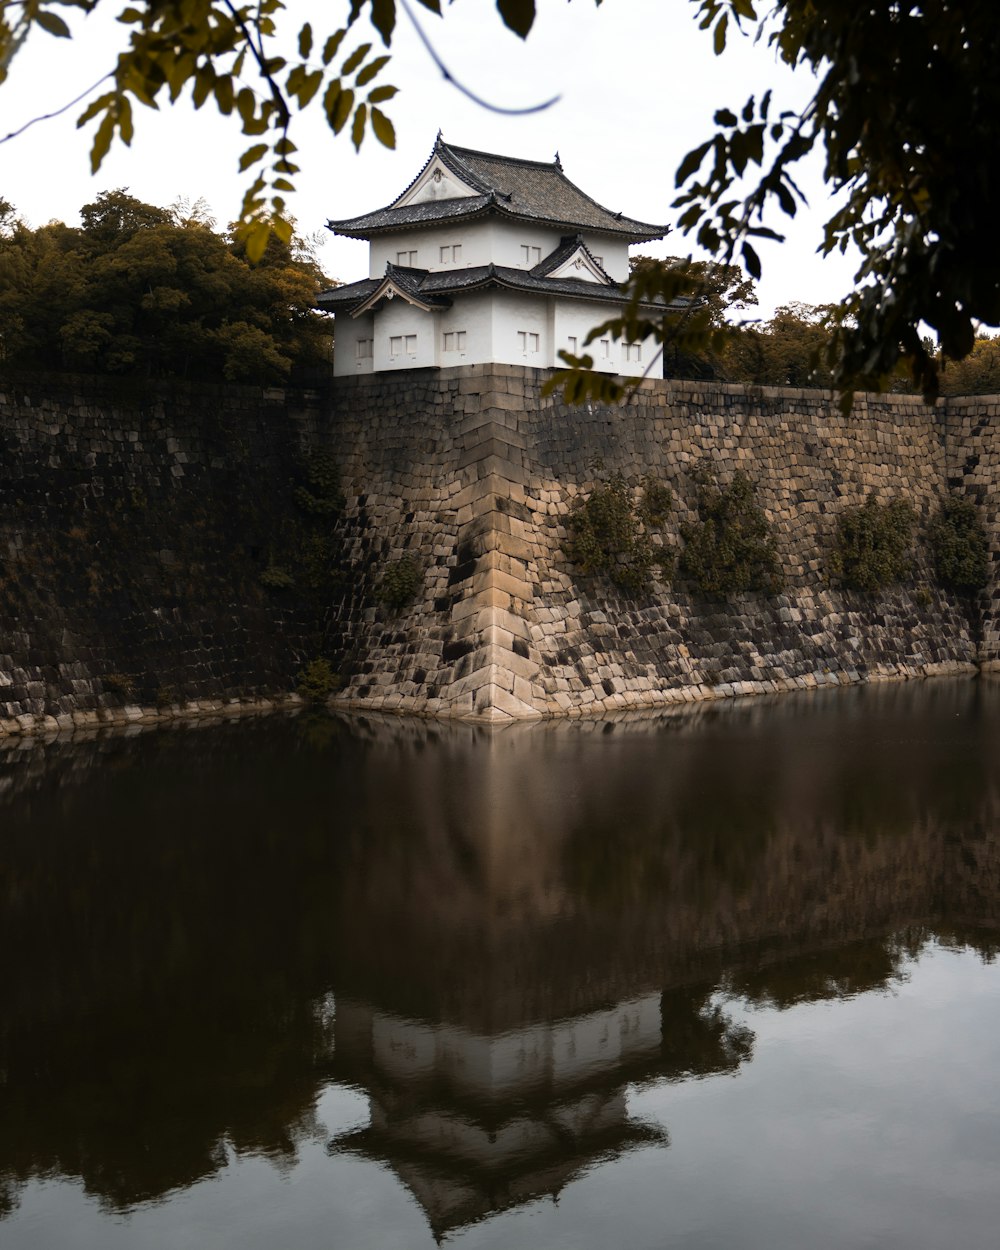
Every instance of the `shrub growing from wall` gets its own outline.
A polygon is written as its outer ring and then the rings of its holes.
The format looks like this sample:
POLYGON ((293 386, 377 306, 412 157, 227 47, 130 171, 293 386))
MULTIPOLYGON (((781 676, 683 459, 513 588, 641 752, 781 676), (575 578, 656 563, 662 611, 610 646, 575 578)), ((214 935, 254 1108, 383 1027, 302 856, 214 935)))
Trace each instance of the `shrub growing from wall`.
POLYGON ((831 571, 848 588, 871 593, 907 579, 913 571, 912 547, 916 518, 912 505, 906 499, 898 499, 882 504, 873 491, 861 507, 846 510, 838 516, 836 545, 831 558, 831 571))
POLYGON ((971 500, 958 496, 951 496, 944 500, 939 511, 931 522, 928 532, 938 579, 945 588, 967 593, 981 589, 988 580, 988 540, 976 506, 971 500))
POLYGON ((623 475, 617 473, 605 485, 597 487, 572 513, 568 522, 570 535, 565 552, 583 576, 605 577, 626 594, 639 595, 648 592, 654 567, 665 577, 673 570, 674 556, 669 549, 655 543, 651 533, 664 525, 672 504, 672 497, 668 488, 650 478, 645 478, 637 501, 623 475))
POLYGON ((771 526, 756 499, 755 487, 745 473, 738 471, 728 487, 720 487, 707 478, 700 481, 697 501, 698 521, 681 525, 681 536, 685 544, 679 560, 679 571, 707 597, 720 597, 746 592, 779 593, 785 582, 777 560, 775 540, 771 526))

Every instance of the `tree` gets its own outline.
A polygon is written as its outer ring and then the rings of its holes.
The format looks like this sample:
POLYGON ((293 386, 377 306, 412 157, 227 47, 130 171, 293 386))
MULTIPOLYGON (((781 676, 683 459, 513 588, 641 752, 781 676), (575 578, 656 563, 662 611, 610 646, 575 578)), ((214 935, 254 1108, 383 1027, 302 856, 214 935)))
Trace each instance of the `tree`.
POLYGON ((742 325, 741 313, 757 304, 755 284, 737 264, 725 265, 673 256, 660 260, 639 254, 630 259, 630 270, 651 269, 655 277, 661 268, 673 271, 682 278, 692 299, 681 325, 676 325, 674 336, 663 341, 663 376, 668 377, 702 379, 716 378, 730 380, 723 359, 724 344, 728 342, 731 330, 742 325))
MULTIPOLYGON (((760 16, 756 0, 694 0, 699 20, 721 56, 733 28, 768 42, 787 65, 813 73, 817 89, 802 110, 783 109, 766 84, 739 108, 719 108, 716 133, 686 156, 677 171, 679 225, 724 266, 740 261, 753 279, 761 273, 754 241, 783 237, 771 222, 774 210, 792 217, 804 200, 795 180, 796 165, 814 149, 823 155, 826 184, 837 206, 825 226, 821 249, 827 254, 856 245, 862 257, 855 284, 830 318, 832 378, 847 396, 855 386, 884 386, 904 363, 929 400, 937 395, 939 366, 921 331, 931 326, 947 359, 960 360, 973 349, 977 324, 1000 325, 1000 237, 993 222, 1000 170, 993 156, 1000 133, 1000 29, 993 0, 844 0, 777 0, 760 16)), ((390 44, 400 8, 436 55, 416 17, 416 6, 440 14, 441 0, 344 0, 344 23, 322 33, 302 24, 291 56, 278 54, 279 35, 292 36, 283 0, 200 0, 137 0, 121 14, 130 39, 80 120, 96 122, 91 163, 97 168, 114 137, 132 142, 134 102, 154 107, 189 90, 197 108, 211 100, 252 139, 239 166, 257 172, 242 202, 241 229, 250 260, 262 256, 273 231, 287 244, 291 237, 286 198, 298 167, 290 129, 293 113, 318 101, 334 133, 348 132, 357 147, 369 131, 391 148, 396 138, 383 107, 397 92, 382 80, 390 44), (374 29, 370 39, 357 27, 364 16, 374 29)), ((652 331, 663 342, 682 343, 684 334, 705 335, 698 318, 652 319, 642 309, 658 295, 672 299, 691 290, 690 276, 664 264, 635 270, 625 313, 596 330, 639 340, 652 331)), ((60 8, 93 9, 100 0, 26 0, 0 8, 0 80, 30 30, 37 26, 57 37, 70 35, 60 8)), ((571 398, 614 398, 614 380, 572 368, 560 379, 571 398)), ((503 22, 523 37, 532 29, 537 0, 495 0, 503 22)))
POLYGON ((218 234, 199 216, 146 205, 119 189, 103 193, 82 209, 80 229, 53 222, 33 232, 11 213, 0 219, 0 318, 3 359, 8 367, 89 370, 122 374, 216 378, 263 383, 285 380, 294 366, 328 362, 331 332, 328 320, 314 311, 315 297, 325 281, 312 259, 272 236, 258 264, 248 264, 243 241, 218 234))
MULTIPOLYGON (((922 335, 922 326, 933 328, 945 357, 959 361, 973 350, 977 323, 1000 325, 1000 242, 992 215, 1000 174, 991 155, 1000 136, 1000 80, 995 71, 1000 41, 995 5, 987 0, 876 0, 859 7, 853 0, 777 0, 765 16, 758 16, 755 0, 697 0, 702 27, 712 30, 715 54, 723 54, 732 25, 767 40, 786 64, 811 70, 818 86, 802 111, 780 109, 767 88, 736 110, 721 107, 715 115, 718 132, 686 156, 676 174, 680 228, 725 264, 738 256, 752 277, 761 271, 754 240, 783 238, 770 222, 774 209, 793 217, 804 198, 794 179, 795 166, 814 149, 823 153, 825 183, 838 206, 826 223, 821 248, 825 255, 855 245, 862 257, 854 289, 828 317, 832 376, 849 406, 851 390, 857 386, 885 387, 904 363, 929 401, 939 393, 939 362, 922 335)), ((675 299, 679 288, 674 274, 633 275, 630 304, 624 316, 598 328, 636 339, 651 329, 667 342, 676 332, 641 315, 640 304, 658 294, 675 299)))
POLYGON ((728 336, 721 361, 721 374, 729 381, 758 385, 808 387, 831 386, 831 372, 826 362, 832 340, 826 323, 830 310, 797 303, 777 308, 772 318, 762 326, 745 326, 728 336))

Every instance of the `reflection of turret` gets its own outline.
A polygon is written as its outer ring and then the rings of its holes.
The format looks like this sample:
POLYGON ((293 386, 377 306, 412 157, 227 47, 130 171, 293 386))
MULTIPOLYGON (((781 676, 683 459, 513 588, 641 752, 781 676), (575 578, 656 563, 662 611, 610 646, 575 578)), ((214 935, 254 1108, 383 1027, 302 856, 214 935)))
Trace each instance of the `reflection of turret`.
POLYGON ((665 1130, 629 1118, 626 1086, 666 1076, 730 1070, 750 1054, 749 1041, 718 1012, 702 1013, 703 990, 665 995, 653 994, 574 1018, 530 1024, 492 1036, 457 1026, 411 1020, 355 1003, 337 1004, 333 1071, 342 1079, 367 1090, 371 1101, 371 1125, 333 1140, 330 1152, 352 1151, 388 1164, 412 1191, 437 1236, 501 1210, 547 1195, 556 1196, 567 1182, 596 1161, 641 1145, 668 1145, 665 1130))

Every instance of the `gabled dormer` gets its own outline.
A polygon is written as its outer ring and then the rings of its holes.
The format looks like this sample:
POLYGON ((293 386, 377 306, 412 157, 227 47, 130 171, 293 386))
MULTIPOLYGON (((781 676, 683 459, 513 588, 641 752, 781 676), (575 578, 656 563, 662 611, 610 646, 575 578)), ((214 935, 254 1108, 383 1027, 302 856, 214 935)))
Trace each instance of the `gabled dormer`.
POLYGON ((553 279, 573 279, 608 286, 618 287, 616 283, 603 267, 602 258, 594 255, 580 234, 563 238, 560 247, 531 271, 535 276, 553 279))

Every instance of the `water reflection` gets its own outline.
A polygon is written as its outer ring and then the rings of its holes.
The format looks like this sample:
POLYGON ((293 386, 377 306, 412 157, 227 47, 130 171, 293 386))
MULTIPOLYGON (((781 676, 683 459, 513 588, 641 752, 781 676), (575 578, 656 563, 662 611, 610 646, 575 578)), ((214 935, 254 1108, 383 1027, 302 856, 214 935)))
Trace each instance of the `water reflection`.
POLYGON ((436 1236, 563 1188, 590 1166, 640 1148, 667 1149, 668 1129, 632 1110, 628 1091, 745 1069, 754 1059, 754 1027, 732 1002, 775 1008, 847 998, 893 986, 931 934, 994 958, 1000 887, 995 759, 1000 717, 1000 689, 983 682, 854 690, 600 725, 541 725, 498 731, 390 720, 304 719, 0 747, 0 986, 0 1214, 13 1211, 32 1177, 74 1177, 111 1213, 163 1199, 223 1170, 231 1157, 265 1156, 287 1168, 310 1142, 323 1141, 331 1169, 348 1156, 379 1160, 408 1186, 436 1236), (315 1111, 320 1093, 337 1081, 365 1092, 370 1122, 329 1138, 315 1111))

